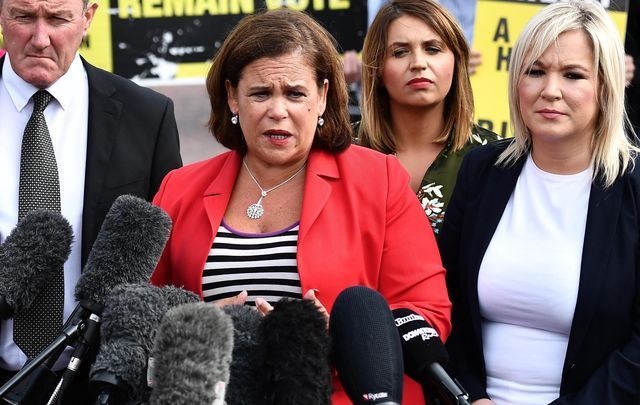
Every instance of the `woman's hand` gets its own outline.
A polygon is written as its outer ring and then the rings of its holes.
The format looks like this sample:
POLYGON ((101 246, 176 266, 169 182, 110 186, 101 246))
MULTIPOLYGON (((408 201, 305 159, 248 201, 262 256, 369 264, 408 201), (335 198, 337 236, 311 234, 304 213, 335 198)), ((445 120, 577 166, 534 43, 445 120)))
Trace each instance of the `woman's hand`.
POLYGON ((257 297, 255 301, 256 309, 264 316, 268 314, 269 312, 273 310, 273 307, 264 299, 260 297, 257 297))
POLYGON ((472 405, 495 405, 495 404, 492 400, 485 398, 484 398, 472 402, 472 405))
POLYGON ((480 52, 476 50, 472 49, 470 51, 468 67, 468 71, 469 75, 471 75, 475 74, 478 68, 482 63, 482 56, 480 52))
POLYGON ((318 311, 322 313, 325 318, 328 328, 329 322, 329 314, 328 312, 322 303, 316 298, 315 294, 315 290, 311 289, 307 291, 308 292, 304 295, 303 299, 311 300, 314 304, 318 310, 318 311))
POLYGON ((222 299, 215 301, 214 304, 215 305, 219 307, 223 307, 229 305, 244 305, 246 301, 248 294, 246 290, 244 290, 235 296, 222 299))
MULTIPOLYGON (((326 320, 328 326, 329 317, 329 313, 321 302, 316 298, 315 294, 315 290, 311 289, 304 295, 303 299, 310 300, 312 301, 318 310, 318 311, 322 313, 326 320)), ((255 301, 256 307, 259 312, 263 315, 267 315, 273 308, 264 298, 258 297, 255 301)), ((238 296, 215 302, 217 304, 222 301, 232 300, 233 299, 237 300, 242 294, 241 292, 238 296)), ((243 300, 243 302, 246 301, 246 293, 243 300)))

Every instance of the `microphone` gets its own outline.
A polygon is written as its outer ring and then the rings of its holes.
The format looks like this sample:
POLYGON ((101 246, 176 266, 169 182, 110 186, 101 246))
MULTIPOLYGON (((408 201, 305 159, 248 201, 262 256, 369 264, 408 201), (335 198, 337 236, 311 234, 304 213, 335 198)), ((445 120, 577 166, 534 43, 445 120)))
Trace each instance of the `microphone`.
POLYGON ((147 283, 159 260, 171 230, 171 219, 162 209, 142 199, 129 195, 124 195, 117 198, 107 214, 87 260, 84 271, 75 288, 75 296, 82 306, 100 314, 104 305, 104 301, 114 287, 118 285, 132 283, 147 283))
POLYGON ((105 305, 100 331, 101 339, 99 350, 90 371, 90 382, 92 390, 97 393, 97 404, 120 404, 132 399, 139 404, 148 400, 149 390, 147 384, 147 360, 150 356, 156 331, 164 315, 168 309, 179 304, 199 301, 198 296, 185 290, 171 286, 161 288, 146 284, 126 284, 115 287, 105 305))
POLYGON ((224 405, 226 385, 229 381, 229 374, 233 345, 233 327, 231 318, 215 305, 200 302, 186 304, 170 309, 165 315, 158 330, 153 350, 154 364, 152 375, 154 386, 150 398, 150 405, 174 405, 201 404, 224 405))
POLYGON ((229 382, 226 392, 226 402, 230 405, 263 405, 263 397, 264 389, 261 383, 262 367, 264 360, 264 353, 259 342, 258 332, 262 316, 254 307, 243 305, 228 305, 221 308, 231 318, 233 325, 233 350, 229 382))
POLYGON ((470 405, 468 395, 460 385, 448 375, 441 364, 447 364, 449 357, 444 345, 440 339, 437 331, 420 315, 409 309, 401 308, 393 310, 393 314, 401 342, 405 365, 407 374, 416 381, 435 381, 439 387, 443 387, 450 396, 455 399, 455 403, 461 405, 470 405))
MULTIPOLYGON (((94 347, 98 337, 100 318, 106 298, 115 287, 120 284, 148 282, 163 250, 171 228, 171 220, 163 210, 139 198, 126 195, 117 198, 107 214, 89 256, 82 275, 76 285, 75 296, 79 303, 65 324, 61 333, 52 343, 0 388, 0 398, 38 367, 51 368, 68 343, 75 341, 75 348, 68 366, 49 400, 49 404, 55 404, 75 376, 88 350, 94 347)), ((32 392, 42 390, 37 381, 32 379, 31 384, 19 395, 28 395, 32 392)))
POLYGON ((36 210, 28 213, 21 219, 0 247, 0 319, 7 319, 31 306, 36 297, 48 283, 55 273, 52 269, 63 267, 70 253, 73 235, 71 226, 65 218, 59 213, 43 210, 36 210))
POLYGON ((334 360, 338 375, 347 395, 355 405, 375 404, 398 405, 402 402, 403 378, 403 367, 402 350, 399 337, 394 324, 394 319, 386 301, 382 295, 371 289, 360 285, 344 289, 335 300, 330 317, 330 334, 333 342, 334 360))
POLYGON ((316 404, 316 405, 331 404, 331 370, 329 362, 330 342, 325 318, 310 300, 293 300, 285 299, 274 303, 272 311, 264 317, 259 328, 260 343, 264 351, 264 360, 262 372, 265 397, 264 404, 273 405, 316 404))
POLYGON ((140 198, 129 195, 122 195, 115 200, 105 218, 88 257, 83 273, 75 287, 75 298, 79 303, 64 327, 63 334, 67 335, 67 339, 78 337, 71 359, 59 383, 51 397, 49 403, 54 404, 74 378, 87 352, 95 346, 99 333, 100 318, 107 298, 116 286, 131 283, 147 283, 158 262, 170 233, 171 221, 168 215, 161 209, 140 198), (65 332, 69 327, 75 331, 73 336, 65 332))

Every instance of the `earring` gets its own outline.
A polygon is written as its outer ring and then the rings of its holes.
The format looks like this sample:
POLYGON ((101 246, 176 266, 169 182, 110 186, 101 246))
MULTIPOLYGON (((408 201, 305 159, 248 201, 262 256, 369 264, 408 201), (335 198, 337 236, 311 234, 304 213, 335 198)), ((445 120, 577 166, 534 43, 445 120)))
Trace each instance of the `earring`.
POLYGON ((231 122, 233 125, 237 125, 239 121, 238 115, 236 112, 231 118, 231 122))
POLYGON ((322 116, 321 116, 319 117, 318 118, 318 126, 322 127, 324 124, 324 120, 322 116))

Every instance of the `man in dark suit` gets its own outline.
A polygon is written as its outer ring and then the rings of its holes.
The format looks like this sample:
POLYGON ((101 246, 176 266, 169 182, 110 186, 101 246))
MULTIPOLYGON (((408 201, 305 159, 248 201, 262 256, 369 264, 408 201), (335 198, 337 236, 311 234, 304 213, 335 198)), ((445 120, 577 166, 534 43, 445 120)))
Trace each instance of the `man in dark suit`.
MULTIPOLYGON (((35 166, 25 169, 26 154, 33 142, 26 142, 28 136, 47 134, 42 139, 48 146, 46 160, 55 173, 56 203, 61 213, 72 225, 74 236, 71 254, 64 266, 64 320, 74 307, 73 291, 89 252, 109 208, 118 195, 131 194, 151 200, 167 171, 181 166, 177 129, 171 100, 153 91, 138 86, 127 80, 92 66, 79 56, 78 49, 91 24, 97 5, 86 0, 0 0, 0 20, 7 54, 0 58, 0 171, 0 239, 10 234, 26 204, 23 189, 25 173, 45 161, 41 151, 36 152, 35 166), (36 103, 46 90, 44 109, 38 113, 45 119, 36 121, 36 103)), ((15 341, 14 321, 10 319, 0 324, 0 383, 4 382, 31 357, 15 341)), ((68 357, 59 359, 55 369, 63 368, 68 361, 68 357)), ((49 198, 47 189, 35 197, 49 198)), ((66 403, 81 403, 75 400, 66 403)), ((36 179, 33 184, 43 182, 36 179)))

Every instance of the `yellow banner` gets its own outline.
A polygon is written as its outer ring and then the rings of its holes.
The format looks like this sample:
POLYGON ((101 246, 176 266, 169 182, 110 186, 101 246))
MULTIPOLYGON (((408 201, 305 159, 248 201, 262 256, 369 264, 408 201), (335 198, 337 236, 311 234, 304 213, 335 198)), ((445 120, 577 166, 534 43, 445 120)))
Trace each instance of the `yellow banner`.
POLYGON ((83 57, 84 57, 92 64, 108 71, 113 71, 111 32, 111 25, 109 13, 109 4, 108 0, 100 1, 87 36, 84 39, 79 51, 83 57))
MULTIPOLYGON (((489 129, 504 137, 512 135, 510 127, 508 99, 508 67, 511 50, 518 36, 530 18, 537 13, 544 4, 533 4, 520 1, 478 0, 474 36, 474 43, 473 48, 482 54, 483 63, 471 78, 474 95, 476 121, 479 125, 489 129)), ((626 12, 609 10, 609 13, 619 29, 623 41, 626 28, 627 16, 626 12)))

